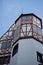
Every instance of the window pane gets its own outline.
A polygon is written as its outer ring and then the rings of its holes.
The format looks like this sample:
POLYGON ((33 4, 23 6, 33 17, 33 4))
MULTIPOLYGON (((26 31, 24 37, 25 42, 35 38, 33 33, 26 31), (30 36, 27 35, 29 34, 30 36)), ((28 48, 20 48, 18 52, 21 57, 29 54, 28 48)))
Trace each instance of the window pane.
POLYGON ((26 25, 22 25, 22 29, 25 33, 26 29, 26 25))
POLYGON ((39 27, 38 30, 38 34, 42 36, 42 31, 39 27))
POLYGON ((37 28, 38 30, 37 26, 33 25, 33 32, 37 33, 37 28))
POLYGON ((14 38, 20 35, 20 27, 17 27, 16 30, 15 29, 12 33, 12 35, 14 38))
POLYGON ((32 16, 27 16, 27 20, 32 20, 32 16))
POLYGON ((33 17, 33 21, 37 22, 36 21, 36 17, 33 17))
POLYGON ((2 49, 6 49, 11 47, 11 41, 6 41, 8 42, 3 42, 1 48, 2 49))
POLYGON ((42 54, 39 52, 37 52, 37 61, 41 63, 43 63, 42 54))
POLYGON ((22 21, 27 21, 32 20, 32 16, 23 16, 22 19, 22 21))
POLYGON ((26 21, 26 16, 23 16, 22 19, 22 21, 26 21))
POLYGON ((18 43, 13 49, 12 58, 18 51, 18 43))
POLYGON ((6 56, 4 57, 0 57, 0 64, 9 64, 10 62, 10 56, 6 56))

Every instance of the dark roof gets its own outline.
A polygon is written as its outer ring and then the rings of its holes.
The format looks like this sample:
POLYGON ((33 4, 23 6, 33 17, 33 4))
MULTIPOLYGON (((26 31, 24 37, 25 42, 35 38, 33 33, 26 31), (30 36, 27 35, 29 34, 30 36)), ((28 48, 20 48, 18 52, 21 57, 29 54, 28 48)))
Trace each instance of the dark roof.
POLYGON ((41 29, 42 27, 42 19, 40 18, 36 15, 32 13, 28 13, 30 14, 22 14, 16 19, 15 24, 16 24, 19 19, 23 16, 27 16, 31 15, 36 17, 37 18, 41 21, 41 29))

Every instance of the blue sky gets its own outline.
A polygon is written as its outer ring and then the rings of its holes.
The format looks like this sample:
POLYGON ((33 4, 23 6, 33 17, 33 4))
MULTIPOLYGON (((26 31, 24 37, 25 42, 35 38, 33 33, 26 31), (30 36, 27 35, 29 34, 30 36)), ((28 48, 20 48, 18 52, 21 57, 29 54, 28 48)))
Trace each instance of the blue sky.
POLYGON ((2 36, 8 29, 14 22, 18 17, 21 13, 33 13, 40 17, 42 20, 43 23, 43 0, 0 0, 0 36, 2 36))

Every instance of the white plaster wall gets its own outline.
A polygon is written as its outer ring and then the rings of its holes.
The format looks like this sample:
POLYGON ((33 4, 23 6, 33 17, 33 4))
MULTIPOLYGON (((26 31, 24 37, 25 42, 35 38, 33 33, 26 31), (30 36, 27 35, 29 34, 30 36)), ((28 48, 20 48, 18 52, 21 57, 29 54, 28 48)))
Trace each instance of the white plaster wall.
POLYGON ((43 45, 39 42, 31 38, 29 39, 23 39, 18 41, 19 45, 18 52, 14 57, 12 57, 9 65, 38 65, 37 58, 37 53, 36 52, 38 51, 43 54, 43 45))

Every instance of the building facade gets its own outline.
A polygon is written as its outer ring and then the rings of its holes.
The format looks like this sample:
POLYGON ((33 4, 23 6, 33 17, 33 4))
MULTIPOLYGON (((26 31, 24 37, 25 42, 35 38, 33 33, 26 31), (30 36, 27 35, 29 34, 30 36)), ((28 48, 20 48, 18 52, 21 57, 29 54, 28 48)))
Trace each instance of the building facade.
MULTIPOLYGON (((1 52, 4 49, 3 54, 5 52, 5 55, 2 55, 4 56, 7 55, 7 52, 8 52, 8 55, 10 55, 10 59, 9 60, 11 61, 9 63, 3 63, 4 64, 12 65, 13 64, 13 65, 43 65, 43 36, 42 36, 42 20, 37 16, 35 14, 31 13, 30 14, 21 14, 15 22, 15 23, 9 28, 9 30, 1 37, 0 42, 2 44, 1 46, 1 49, 2 49, 1 52), (7 50, 5 51, 5 49, 7 50), (1 42, 4 41, 4 42, 1 42), (2 43, 3 43, 3 44, 2 43), (10 53, 10 54, 9 54, 10 53)), ((1 54, 0 54, 1 55, 1 54)), ((8 62, 8 61, 7 61, 8 62)))

